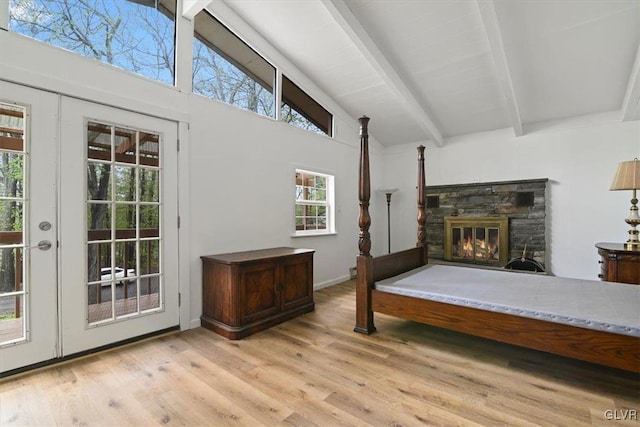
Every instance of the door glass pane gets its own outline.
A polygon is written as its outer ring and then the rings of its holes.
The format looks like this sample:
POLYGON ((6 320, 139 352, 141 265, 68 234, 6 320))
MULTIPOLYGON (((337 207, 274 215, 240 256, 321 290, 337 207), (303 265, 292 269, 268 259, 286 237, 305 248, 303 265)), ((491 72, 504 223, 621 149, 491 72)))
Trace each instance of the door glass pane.
POLYGON ((24 155, 20 153, 4 152, 0 156, 0 176, 5 179, 0 180, 0 196, 22 198, 24 186, 23 173, 24 155))
POLYGON ((115 158, 117 162, 136 164, 137 135, 136 131, 130 129, 116 128, 114 136, 115 158))
POLYGON ((13 342, 25 339, 25 329, 24 302, 24 295, 21 294, 13 296, 6 296, 0 297, 0 343, 4 343, 13 342))
POLYGON ((87 251, 88 273, 87 282, 89 323, 103 323, 123 317, 133 317, 145 311, 162 309, 161 296, 162 287, 160 221, 162 203, 160 183, 160 135, 151 132, 90 122, 87 131, 88 135, 93 135, 94 129, 102 129, 102 135, 111 135, 113 154, 111 161, 97 163, 87 158, 88 170, 87 178, 92 186, 87 195, 87 224, 89 237, 87 251))
POLYGON ((25 276, 25 242, 24 219, 26 214, 27 184, 24 171, 29 159, 25 151, 26 111, 24 107, 8 103, 0 102, 0 345, 26 339, 26 319, 28 315, 25 311, 29 285, 23 280, 25 276))
POLYGON ((111 182, 111 166, 108 164, 92 162, 88 162, 87 171, 87 198, 90 200, 101 200, 106 201, 112 199, 111 182))
POLYGON ((139 172, 139 181, 140 201, 145 202, 159 202, 159 171, 152 169, 141 169, 139 172))
POLYGON ((112 147, 112 130, 111 126, 97 123, 89 123, 87 135, 87 140, 88 158, 100 160, 111 161, 112 147))
POLYGON ((103 240, 107 240, 111 239, 111 205, 103 203, 87 203, 87 216, 88 238, 89 241, 103 240))
POLYGON ((138 311, 138 303, 137 280, 126 280, 118 283, 116 287, 116 303, 115 301, 116 316, 122 316, 137 313, 138 311))
POLYGON ((136 168, 134 167, 115 166, 114 170, 115 192, 115 199, 118 201, 130 201, 135 202, 136 198, 136 168))

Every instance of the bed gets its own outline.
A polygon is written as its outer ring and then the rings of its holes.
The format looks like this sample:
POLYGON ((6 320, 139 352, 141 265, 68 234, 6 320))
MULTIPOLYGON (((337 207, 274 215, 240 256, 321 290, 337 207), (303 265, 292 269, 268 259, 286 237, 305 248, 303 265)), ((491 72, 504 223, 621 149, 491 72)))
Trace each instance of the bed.
POLYGON ((381 313, 489 339, 633 372, 640 374, 640 286, 627 284, 565 278, 506 270, 485 270, 474 268, 429 263, 426 236, 424 146, 418 147, 417 202, 417 243, 415 247, 377 257, 371 256, 370 217, 369 213, 370 185, 368 134, 369 117, 362 116, 360 120, 359 202, 359 229, 356 287, 356 319, 355 332, 370 334, 376 331, 373 312, 381 313))

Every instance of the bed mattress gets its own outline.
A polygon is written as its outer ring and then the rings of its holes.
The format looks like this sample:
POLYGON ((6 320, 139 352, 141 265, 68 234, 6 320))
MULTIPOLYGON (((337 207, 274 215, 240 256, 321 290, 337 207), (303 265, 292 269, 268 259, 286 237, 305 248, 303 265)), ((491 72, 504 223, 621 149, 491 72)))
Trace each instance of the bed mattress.
POLYGON ((382 291, 452 304, 499 312, 585 328, 640 337, 640 285, 636 285, 567 278, 537 274, 442 265, 428 265, 376 283, 375 288, 382 291))

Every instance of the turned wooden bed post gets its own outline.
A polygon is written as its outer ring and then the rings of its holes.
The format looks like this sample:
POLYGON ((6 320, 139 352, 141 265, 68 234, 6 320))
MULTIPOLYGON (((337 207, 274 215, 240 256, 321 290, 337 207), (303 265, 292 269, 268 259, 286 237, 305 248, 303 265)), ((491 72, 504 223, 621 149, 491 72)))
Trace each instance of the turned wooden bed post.
POLYGON ((360 125, 360 146, 359 179, 359 215, 358 222, 360 230, 358 243, 359 249, 359 254, 357 258, 356 301, 356 325, 353 331, 368 334, 373 333, 376 329, 373 322, 373 313, 371 303, 371 288, 373 280, 372 259, 370 254, 371 244, 369 229, 371 222, 369 211, 370 189, 369 155, 368 146, 368 117, 364 116, 359 119, 360 125))
POLYGON ((426 265, 428 261, 428 251, 426 239, 426 231, 425 192, 425 169, 424 160, 425 162, 424 153, 425 147, 421 145, 417 147, 418 153, 417 194, 418 209, 417 218, 418 225, 417 238, 417 246, 423 248, 423 260, 426 265))

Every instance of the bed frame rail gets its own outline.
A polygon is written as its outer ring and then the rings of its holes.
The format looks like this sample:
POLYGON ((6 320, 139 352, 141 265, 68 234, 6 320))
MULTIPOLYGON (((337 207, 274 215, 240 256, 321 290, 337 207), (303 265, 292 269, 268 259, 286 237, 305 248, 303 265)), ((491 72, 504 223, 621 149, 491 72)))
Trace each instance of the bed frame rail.
POLYGON ((417 247, 376 257, 372 259, 372 265, 373 271, 372 280, 374 283, 400 274, 422 266, 426 264, 425 246, 417 246, 417 247))

